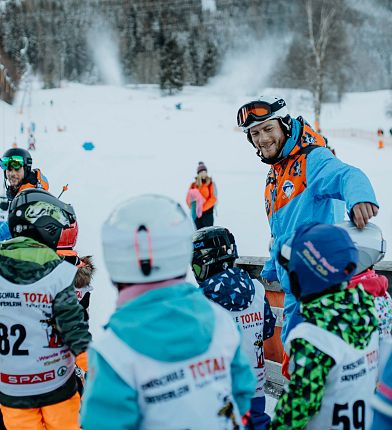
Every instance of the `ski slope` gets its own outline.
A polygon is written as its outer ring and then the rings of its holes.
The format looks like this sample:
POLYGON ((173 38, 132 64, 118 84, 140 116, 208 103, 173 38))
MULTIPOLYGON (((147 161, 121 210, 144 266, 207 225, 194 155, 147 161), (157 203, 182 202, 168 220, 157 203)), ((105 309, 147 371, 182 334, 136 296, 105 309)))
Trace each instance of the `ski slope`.
MULTIPOLYGON (((98 334, 114 308, 116 293, 110 282, 103 263, 100 236, 101 225, 116 204, 130 197, 144 193, 163 193, 185 204, 185 196, 189 185, 193 179, 198 161, 204 161, 217 185, 219 202, 216 217, 216 224, 226 226, 236 235, 240 255, 267 256, 269 229, 264 209, 263 190, 268 167, 260 162, 244 135, 235 126, 237 107, 257 94, 240 97, 211 87, 199 88, 187 88, 179 95, 162 98, 156 86, 121 87, 69 84, 64 88, 52 90, 32 90, 30 105, 21 106, 18 98, 13 107, 0 102, 0 137, 3 151, 14 142, 25 148, 27 143, 26 129, 32 121, 36 124, 37 151, 33 154, 34 166, 40 167, 49 180, 51 193, 58 195, 65 183, 70 189, 61 197, 74 205, 79 221, 79 239, 77 248, 81 255, 93 255, 97 268, 91 305, 91 327, 93 334, 98 334), (82 149, 83 142, 92 142, 96 148, 92 151, 82 149), (23 134, 19 133, 22 121, 25 129, 23 134), (181 102, 181 111, 175 108, 181 102)), ((386 238, 392 246, 392 208, 390 187, 392 183, 392 141, 388 137, 384 150, 378 150, 376 131, 379 126, 389 131, 392 121, 385 116, 385 106, 392 97, 391 92, 380 91, 347 95, 340 104, 325 105, 321 124, 325 134, 341 159, 362 169, 373 182, 381 208, 376 221, 383 229, 386 238)), ((291 115, 302 115, 312 122, 310 94, 297 90, 267 90, 263 92, 285 96, 291 115)), ((392 260, 392 253, 388 251, 386 259, 392 260)))

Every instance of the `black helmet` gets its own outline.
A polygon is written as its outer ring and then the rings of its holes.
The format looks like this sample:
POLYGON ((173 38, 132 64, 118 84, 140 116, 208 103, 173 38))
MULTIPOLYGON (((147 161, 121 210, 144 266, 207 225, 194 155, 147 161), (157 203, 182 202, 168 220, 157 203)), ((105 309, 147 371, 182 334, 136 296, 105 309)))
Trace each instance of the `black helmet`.
POLYGON ((38 189, 27 189, 17 195, 10 205, 8 221, 10 230, 12 237, 25 236, 38 241, 48 246, 55 250, 63 229, 68 227, 77 220, 72 206, 61 201, 46 191, 38 189))
POLYGON ((199 284, 215 274, 224 271, 229 267, 233 267, 235 259, 238 258, 237 248, 233 234, 227 228, 216 226, 202 228, 196 231, 193 236, 193 250, 192 269, 196 279, 199 284))
POLYGON ((23 158, 24 166, 24 178, 26 178, 30 172, 31 171, 32 163, 32 158, 30 153, 26 150, 22 148, 10 148, 4 153, 2 158, 9 157, 19 156, 23 158))

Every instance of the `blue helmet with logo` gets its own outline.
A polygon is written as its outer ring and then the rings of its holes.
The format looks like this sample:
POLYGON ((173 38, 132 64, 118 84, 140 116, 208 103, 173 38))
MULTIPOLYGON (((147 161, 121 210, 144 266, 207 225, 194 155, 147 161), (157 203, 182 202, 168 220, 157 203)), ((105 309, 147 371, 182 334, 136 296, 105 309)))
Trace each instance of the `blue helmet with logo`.
POLYGON ((354 275, 358 260, 358 251, 348 233, 343 229, 337 226, 313 222, 299 227, 290 239, 285 242, 281 247, 278 254, 278 260, 288 273, 292 292, 298 299, 311 299, 332 291, 343 283, 348 281, 354 275))

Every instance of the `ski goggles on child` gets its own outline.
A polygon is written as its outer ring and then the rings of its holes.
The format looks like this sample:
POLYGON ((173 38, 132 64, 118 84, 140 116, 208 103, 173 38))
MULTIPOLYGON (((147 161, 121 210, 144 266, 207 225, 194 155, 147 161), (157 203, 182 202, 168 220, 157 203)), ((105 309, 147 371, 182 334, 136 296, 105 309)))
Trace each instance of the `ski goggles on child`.
POLYGON ((12 156, 10 157, 5 157, 1 158, 0 162, 2 170, 8 170, 13 169, 18 170, 24 166, 24 160, 22 156, 12 156))
POLYGON ((266 120, 273 115, 273 113, 279 110, 286 105, 285 101, 282 99, 280 99, 271 104, 267 102, 263 101, 253 101, 248 103, 244 105, 238 110, 237 117, 237 123, 238 127, 245 127, 249 126, 252 122, 257 121, 262 121, 266 120))

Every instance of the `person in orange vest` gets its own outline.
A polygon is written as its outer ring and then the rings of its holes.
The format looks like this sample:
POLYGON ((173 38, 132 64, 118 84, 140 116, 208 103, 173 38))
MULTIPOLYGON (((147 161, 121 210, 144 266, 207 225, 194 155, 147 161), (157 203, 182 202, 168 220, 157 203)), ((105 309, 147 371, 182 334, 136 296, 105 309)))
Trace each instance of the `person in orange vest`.
POLYGON ((47 191, 49 188, 49 184, 47 178, 41 173, 40 169, 32 169, 32 158, 30 154, 27 150, 20 148, 11 148, 6 151, 1 159, 1 166, 4 171, 4 183, 8 200, 11 201, 22 191, 26 189, 33 188, 42 189, 47 191))
POLYGON ((198 190, 201 195, 204 199, 204 201, 202 209, 202 213, 200 217, 195 217, 194 221, 197 229, 204 227, 214 226, 214 206, 216 205, 217 199, 216 186, 212 179, 208 174, 206 165, 201 161, 200 161, 197 168, 197 175, 194 182, 190 186, 188 191, 187 202, 188 206, 191 207, 191 201, 189 200, 189 196, 192 190, 198 190))

